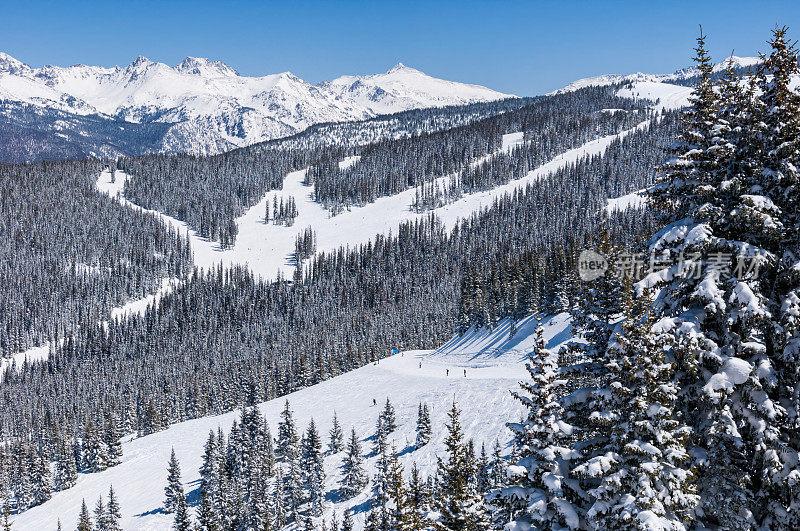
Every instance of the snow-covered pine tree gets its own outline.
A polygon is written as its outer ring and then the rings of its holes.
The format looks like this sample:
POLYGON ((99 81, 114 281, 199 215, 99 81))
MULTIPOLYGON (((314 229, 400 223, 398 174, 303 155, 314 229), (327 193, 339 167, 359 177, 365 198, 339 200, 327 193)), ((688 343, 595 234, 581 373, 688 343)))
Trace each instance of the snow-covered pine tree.
POLYGON ((411 520, 411 516, 408 503, 408 494, 404 483, 402 466, 400 465, 395 446, 393 445, 391 450, 391 454, 387 471, 387 489, 388 499, 390 506, 388 510, 389 514, 389 529, 409 529, 409 524, 411 520))
POLYGON ((361 492, 368 483, 368 477, 363 467, 363 457, 361 451, 361 446, 354 427, 351 432, 351 436, 347 445, 345 457, 342 466, 343 474, 341 488, 343 494, 345 498, 351 498, 361 492))
POLYGON ((481 448, 481 454, 477 465, 476 480, 476 484, 478 492, 483 493, 488 493, 492 486, 490 474, 490 465, 487 453, 486 454, 485 444, 482 443, 481 448))
POLYGON ((421 531, 427 527, 430 523, 425 516, 429 507, 429 498, 425 483, 421 478, 418 466, 415 461, 412 466, 411 475, 409 479, 408 493, 407 500, 409 517, 407 523, 407 529, 415 531, 421 531))
POLYGON ((341 528, 341 531, 353 531, 354 527, 353 519, 350 510, 346 509, 344 511, 343 520, 341 528))
POLYGON ((381 415, 382 419, 382 424, 384 432, 388 435, 395 431, 397 428, 395 411, 388 397, 387 397, 384 409, 381 415))
POLYGON ((64 490, 74 486, 77 480, 77 471, 73 452, 66 444, 60 444, 56 458, 54 477, 54 487, 56 491, 64 490))
POLYGON ((430 441, 432 430, 429 411, 427 405, 420 402, 418 408, 418 415, 416 427, 416 447, 419 448, 425 445, 430 441))
POLYGON ((106 467, 117 466, 121 461, 122 455, 122 449, 120 439, 121 435, 116 420, 110 412, 106 412, 106 421, 103 441, 106 448, 106 467))
POLYGON ((168 464, 167 480, 167 484, 164 489, 165 494, 164 509, 166 513, 173 513, 177 508, 181 499, 185 498, 183 487, 181 480, 181 474, 180 465, 178 461, 173 447, 168 464))
POLYGON ((83 452, 84 463, 86 468, 91 471, 97 471, 106 470, 108 463, 107 447, 105 443, 103 435, 98 429, 93 419, 90 416, 84 429, 83 452))
POLYGON ((594 500, 586 515, 588 525, 597 529, 637 527, 657 525, 664 529, 682 529, 693 517, 693 511, 698 503, 693 473, 690 469, 687 445, 691 429, 682 422, 676 408, 678 387, 674 377, 674 363, 666 359, 664 345, 668 339, 653 330, 655 320, 652 311, 652 301, 647 293, 637 298, 630 285, 623 293, 624 318, 610 341, 607 359, 607 373, 612 376, 607 387, 596 391, 598 410, 591 415, 606 426, 604 444, 597 454, 572 470, 577 476, 587 479, 584 487, 594 500))
POLYGON ((334 412, 332 423, 332 426, 329 433, 329 438, 328 453, 332 455, 341 452, 344 448, 344 439, 343 432, 339 423, 336 412, 334 412))
POLYGON ((51 498, 53 488, 50 461, 42 451, 31 453, 32 504, 39 505, 45 502, 51 498))
POLYGON ((682 118, 683 128, 677 140, 670 149, 670 153, 673 157, 663 168, 666 174, 666 179, 650 189, 650 196, 657 206, 666 211, 673 212, 679 219, 694 209, 701 207, 714 191, 707 187, 708 172, 716 165, 716 155, 713 146, 718 137, 715 130, 718 123, 719 104, 712 77, 713 64, 706 47, 706 37, 701 31, 696 44, 694 60, 698 74, 698 80, 689 98, 690 105, 684 112, 682 118))
POLYGON ((543 529, 576 529, 580 527, 580 493, 575 491, 574 478, 570 477, 570 461, 574 453, 571 447, 572 426, 564 421, 557 387, 561 383, 556 354, 546 349, 542 328, 538 327, 536 340, 526 366, 532 381, 520 383, 523 392, 514 392, 513 396, 523 404, 528 411, 527 419, 520 423, 508 423, 509 427, 514 434, 519 454, 513 467, 509 468, 509 485, 500 487, 490 495, 491 502, 498 509, 496 518, 511 525, 531 525, 543 529))
POLYGON ((273 516, 274 529, 282 529, 286 523, 287 518, 283 500, 284 486, 283 475, 281 467, 277 467, 275 480, 272 491, 272 500, 271 505, 274 511, 273 516))
POLYGON ((797 526, 797 494, 789 477, 798 474, 798 440, 792 434, 797 413, 796 387, 798 366, 796 317, 798 282, 798 126, 800 111, 797 92, 790 86, 790 78, 797 73, 797 55, 783 27, 773 31, 772 52, 742 95, 724 83, 718 97, 705 65, 673 157, 664 167, 665 176, 653 192, 658 204, 670 207, 670 223, 649 242, 649 251, 674 263, 684 259, 684 267, 666 267, 649 275, 640 285, 658 289, 658 310, 666 316, 658 326, 672 334, 673 356, 677 363, 681 408, 697 430, 692 455, 696 456, 704 524, 723 527, 762 526, 775 528, 797 526))
POLYGON ((306 497, 303 486, 302 472, 300 466, 300 458, 296 450, 287 454, 287 459, 284 464, 285 469, 285 473, 283 477, 283 499, 282 501, 287 521, 299 522, 301 507, 306 497))
POLYGON ((435 529, 446 530, 457 530, 464 529, 477 530, 490 528, 490 522, 483 501, 483 497, 470 487, 469 479, 475 472, 469 468, 469 462, 466 445, 463 440, 463 432, 459 421, 460 412, 454 402, 449 413, 448 436, 445 442, 447 454, 447 461, 439 460, 439 467, 438 472, 441 479, 441 486, 437 501, 437 508, 440 513, 439 519, 435 524, 435 529))
POLYGON ((105 531, 122 531, 121 524, 121 511, 118 499, 112 485, 109 489, 108 498, 108 502, 106 506, 106 510, 105 531))
MULTIPOLYGON (((752 205, 756 237, 747 240, 768 250, 774 258, 761 273, 761 295, 768 301, 765 305, 771 317, 766 323, 764 338, 765 353, 758 357, 756 367, 773 366, 775 372, 766 376, 762 385, 772 402, 781 406, 773 413, 762 413, 772 424, 772 430, 756 431, 753 438, 757 448, 767 450, 757 453, 759 469, 756 479, 756 505, 761 526, 800 528, 800 390, 800 258, 800 97, 795 82, 800 71, 796 41, 789 40, 787 27, 776 27, 770 40, 771 52, 764 62, 764 70, 758 80, 761 91, 761 112, 757 138, 762 149, 761 169, 750 189, 752 197, 743 197, 742 211, 752 205)), ((762 408, 769 406, 758 396, 752 396, 751 403, 762 408)))
POLYGON ((89 511, 86 505, 85 499, 83 499, 79 515, 77 526, 77 531, 92 531, 93 528, 90 516, 89 511))
MULTIPOLYGON (((380 513, 381 508, 371 505, 370 509, 366 516, 364 524, 364 531, 388 531, 388 521, 386 526, 382 525, 380 513)), ((385 517, 385 510, 384 512, 384 519, 385 517)))
MULTIPOLYGON (((256 406, 243 407, 239 433, 241 472, 239 482, 243 504, 242 511, 242 517, 248 527, 255 529, 259 529, 263 527, 267 511, 268 477, 273 473, 274 461, 271 438, 267 423, 260 411, 256 406)), ((251 402, 256 401, 254 396, 251 402)))
POLYGON ((387 444, 383 444, 378 455, 372 482, 372 487, 374 502, 378 508, 385 508, 388 498, 388 476, 390 460, 389 450, 387 444))
POLYGON ((384 426, 384 418, 383 413, 380 413, 377 418, 372 450, 373 454, 380 455, 386 451, 388 444, 388 433, 384 426))
POLYGON ((281 421, 278 426, 278 435, 276 443, 275 452, 276 456, 282 460, 286 461, 297 456, 299 439, 289 402, 290 401, 286 400, 284 409, 281 415, 281 421))
POLYGON ((190 531, 192 526, 190 517, 188 513, 188 508, 185 496, 181 496, 178 500, 174 510, 175 515, 172 527, 173 531, 190 531))
POLYGON ((491 460, 491 478, 493 487, 497 488, 505 485, 507 481, 507 462, 502 455, 502 450, 499 442, 496 438, 493 448, 491 460))
POLYGON ((94 509, 94 515, 96 526, 98 531, 105 531, 105 528, 107 516, 105 505, 104 506, 102 494, 98 499, 94 509))
POLYGON ((219 528, 220 524, 219 506, 218 502, 220 494, 220 458, 218 454, 216 437, 212 429, 204 447, 203 462, 200 468, 200 504, 197 515, 199 525, 206 531, 213 531, 219 528))
MULTIPOLYGON (((619 295, 622 284, 621 276, 616 273, 620 265, 620 251, 615 241, 608 218, 604 217, 601 221, 596 233, 591 240, 592 248, 607 260, 607 273, 591 281, 581 282, 578 289, 579 295, 572 312, 574 333, 586 341, 570 343, 571 354, 582 358, 581 363, 591 363, 598 353, 604 355, 610 337, 621 310, 619 295)), ((582 365, 581 371, 585 374, 592 369, 582 365)))
POLYGON ((310 514, 315 517, 320 516, 322 513, 325 495, 325 482, 324 461, 322 453, 322 443, 315 425, 313 418, 312 418, 304 436, 301 447, 301 464, 304 477, 305 487, 309 495, 310 509, 310 514))

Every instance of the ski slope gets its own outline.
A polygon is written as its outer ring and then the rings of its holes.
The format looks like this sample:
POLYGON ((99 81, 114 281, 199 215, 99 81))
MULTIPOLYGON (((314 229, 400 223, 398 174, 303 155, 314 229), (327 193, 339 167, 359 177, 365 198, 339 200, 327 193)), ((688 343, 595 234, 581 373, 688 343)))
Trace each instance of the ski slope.
POLYGON ((650 81, 643 81, 632 83, 630 88, 619 89, 616 96, 634 99, 646 99, 655 102, 655 108, 661 110, 675 110, 687 106, 690 102, 688 100, 694 88, 662 82, 650 81))
MULTIPOLYGON (((527 375, 523 362, 535 339, 536 319, 529 317, 517 323, 517 333, 509 339, 509 321, 503 321, 493 330, 471 330, 433 351, 410 351, 401 353, 281 398, 260 404, 274 436, 285 399, 290 401, 299 430, 304 430, 312 416, 325 441, 335 411, 346 435, 354 426, 362 442, 362 449, 367 456, 365 463, 370 479, 374 473, 376 457, 370 454, 375 424, 386 398, 390 399, 396 410, 398 429, 391 437, 407 474, 415 461, 425 477, 435 471, 437 456, 444 452, 446 414, 454 399, 462 411, 461 421, 466 436, 474 440, 478 449, 484 442, 489 452, 497 439, 507 453, 511 434, 503 424, 519 419, 524 409, 510 394, 527 375), (431 410, 433 436, 429 444, 419 449, 414 447, 418 402, 426 402, 431 410)), ((125 530, 166 530, 172 525, 172 515, 162 513, 167 460, 173 447, 181 464, 183 481, 193 517, 197 508, 199 474, 204 444, 209 431, 221 427, 227 431, 239 412, 182 422, 158 433, 124 442, 122 464, 98 473, 80 474, 76 487, 57 493, 46 503, 22 513, 13 520, 13 529, 37 531, 55 529, 59 519, 66 530, 75 526, 82 499, 91 507, 113 485, 122 508, 122 525, 125 530)), ((370 494, 367 490, 352 500, 341 501, 336 493, 341 476, 340 466, 344 453, 325 458, 328 495, 325 514, 327 518, 346 509, 353 510, 357 527, 362 525, 370 494)), ((557 349, 570 339, 570 323, 565 313, 543 320, 544 337, 549 348, 557 349)))
MULTIPOLYGON (((369 242, 378 234, 396 233, 402 223, 419 219, 433 213, 439 217, 447 228, 452 228, 459 221, 491 205, 497 199, 568 165, 585 156, 602 154, 614 139, 623 137, 636 129, 647 126, 646 122, 617 134, 599 138, 560 155, 521 178, 490 190, 466 195, 451 204, 419 214, 411 209, 417 191, 413 188, 391 196, 381 197, 366 205, 351 208, 335 216, 312 198, 313 187, 304 184, 306 170, 295 171, 286 176, 281 190, 267 192, 260 201, 235 220, 238 230, 237 240, 231 248, 223 249, 216 243, 203 238, 184 222, 155 211, 149 211, 125 199, 123 192, 127 174, 117 171, 113 183, 109 171, 102 172, 97 181, 97 188, 112 197, 118 198, 122 204, 154 214, 190 239, 195 263, 202 270, 220 265, 246 265, 256 276, 270 281, 280 274, 290 279, 296 264, 293 255, 296 236, 309 227, 316 232, 318 252, 334 251, 341 247, 352 247, 369 242), (292 226, 264 223, 265 206, 276 198, 286 200, 294 198, 299 213, 292 226)), ((523 142, 523 134, 519 132, 504 135, 502 146, 498 151, 481 158, 473 163, 477 165, 500 153, 509 152, 523 142)), ((339 163, 344 168, 355 163, 357 157, 349 157, 339 163)), ((452 176, 444 176, 435 180, 437 185, 446 186, 452 176)))

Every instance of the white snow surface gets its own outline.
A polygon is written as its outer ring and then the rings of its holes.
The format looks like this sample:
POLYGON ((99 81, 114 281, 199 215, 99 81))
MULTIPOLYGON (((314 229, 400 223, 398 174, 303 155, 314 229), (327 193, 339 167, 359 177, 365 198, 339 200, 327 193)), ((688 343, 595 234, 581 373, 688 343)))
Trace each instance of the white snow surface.
POLYGON ((744 359, 732 357, 725 361, 719 372, 711 376, 704 387, 704 391, 711 396, 716 397, 720 395, 719 391, 723 391, 729 393, 733 391, 736 386, 745 383, 749 378, 753 370, 753 366, 744 359))
POLYGON ((642 189, 620 197, 608 199, 605 209, 609 213, 617 211, 619 212, 631 209, 640 208, 644 206, 648 203, 648 198, 645 194, 646 190, 642 189))
POLYGON ((213 153, 295 133, 317 123, 351 121, 418 108, 465 104, 514 97, 482 86, 453 82, 435 78, 400 63, 386 73, 363 76, 343 76, 329 82, 311 84, 288 72, 257 77, 242 76, 220 61, 190 57, 173 67, 140 56, 128 66, 107 68, 81 65, 66 67, 48 66, 33 68, 4 53, 0 53, 0 99, 23 102, 83 115, 98 114, 133 122, 162 122, 175 124, 165 136, 163 150, 191 139, 188 145, 194 153, 213 153))
POLYGON ((120 307, 112 309, 111 314, 111 320, 122 319, 132 315, 143 315, 149 306, 157 305, 161 298, 165 295, 171 292, 180 285, 181 281, 176 278, 164 278, 160 287, 155 293, 149 294, 144 297, 130 301, 120 307))
POLYGON ((50 342, 45 343, 45 344, 35 347, 30 348, 22 352, 16 354, 9 358, 0 358, 0 382, 1 384, 6 370, 9 366, 14 366, 20 371, 23 365, 27 361, 31 363, 38 361, 46 360, 49 356, 50 342))
POLYGON ((656 108, 663 110, 673 110, 688 106, 688 99, 692 91, 692 87, 686 87, 663 82, 647 81, 640 81, 632 84, 630 88, 622 88, 616 94, 621 97, 626 97, 634 99, 645 99, 656 101, 656 108))
MULTIPOLYGON (((520 322, 515 337, 508 339, 508 322, 503 322, 493 330, 472 330, 461 338, 455 338, 438 350, 403 352, 284 397, 260 404, 275 437, 284 400, 289 399, 299 429, 304 429, 312 416, 325 440, 335 411, 346 435, 353 426, 361 439, 370 479, 374 473, 376 457, 371 454, 371 440, 377 417, 387 396, 395 407, 399 429, 391 435, 407 475, 415 461, 425 476, 435 471, 437 455, 444 455, 446 413, 454 399, 462 411, 461 422, 466 436, 474 440, 478 448, 485 442, 488 452, 497 439, 506 450, 512 434, 504 427, 505 422, 518 420, 524 409, 510 394, 528 376, 523 363, 524 352, 532 343, 537 322, 531 317, 520 322), (431 411, 433 435, 430 444, 418 449, 414 447, 417 407, 420 402, 427 403, 431 411)), ((167 461, 173 447, 181 464, 182 476, 193 516, 197 508, 199 472, 204 444, 209 431, 221 426, 226 432, 240 413, 233 412, 184 422, 157 433, 123 442, 122 464, 101 472, 80 475, 75 487, 54 494, 52 499, 40 506, 30 509, 13 519, 13 528, 18 531, 55 529, 59 518, 66 529, 75 526, 82 499, 90 506, 113 485, 121 505, 123 530, 163 530, 171 528, 173 517, 162 512, 167 461)), ((362 526, 370 492, 365 492, 350 501, 341 501, 336 494, 341 475, 340 467, 344 453, 325 458, 328 495, 326 517, 352 508, 358 529, 362 526)), ((545 341, 555 350, 569 338, 569 320, 564 313, 543 320, 545 341)))

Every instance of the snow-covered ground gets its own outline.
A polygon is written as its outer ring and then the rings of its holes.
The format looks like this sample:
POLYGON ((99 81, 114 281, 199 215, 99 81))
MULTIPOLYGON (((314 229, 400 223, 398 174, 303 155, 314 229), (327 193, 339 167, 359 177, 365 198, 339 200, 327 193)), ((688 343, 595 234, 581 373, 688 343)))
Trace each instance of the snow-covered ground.
MULTIPOLYGON (((568 92, 591 86, 605 86, 616 83, 635 82, 669 83, 670 81, 683 80, 699 74, 697 67, 693 66, 688 68, 681 69, 671 74, 652 74, 639 72, 625 75, 615 74, 607 74, 579 79, 574 81, 562 88, 547 94, 551 95, 568 92)), ((713 72, 721 72, 730 64, 736 67, 746 68, 755 66, 762 61, 759 57, 739 57, 731 55, 713 66, 713 72)))
MULTIPOLYGON (((260 405, 275 436, 284 400, 289 399, 299 429, 304 429, 313 416, 322 435, 327 435, 335 411, 345 433, 354 427, 362 441, 362 449, 369 454, 376 419, 387 396, 395 406, 399 428, 391 436, 407 473, 415 461, 424 475, 432 473, 436 466, 436 456, 444 453, 446 412, 454 399, 462 410, 462 423, 466 436, 490 449, 497 439, 506 451, 511 437, 504 423, 519 420, 524 408, 509 395, 527 375, 523 363, 535 337, 536 321, 531 317, 517 323, 517 333, 509 339, 509 324, 506 320, 493 330, 473 330, 434 351, 411 351, 398 354, 292 394, 260 405), (413 447, 418 402, 426 402, 430 409, 434 431, 431 443, 419 449, 413 447)), ((105 471, 80 475, 76 487, 55 494, 51 500, 16 517, 12 528, 21 531, 55 529, 59 518, 66 529, 74 527, 82 498, 90 506, 113 485, 122 507, 122 525, 125 530, 161 530, 170 528, 173 516, 162 513, 167 460, 173 446, 182 467, 183 481, 194 514, 198 497, 198 481, 204 443, 209 431, 218 427, 228 430, 238 412, 184 422, 152 435, 124 442, 122 464, 105 471)), ((329 494, 326 515, 352 508, 357 524, 364 520, 368 492, 342 503, 335 494, 341 477, 340 466, 343 454, 326 457, 325 464, 329 494)), ((556 349, 570 338, 569 321, 564 313, 542 321, 548 348, 556 349)), ((374 472, 375 456, 368 455, 366 466, 371 478, 374 472)))
POLYGON ((50 346, 50 342, 46 342, 45 344, 30 348, 22 352, 20 352, 9 358, 0 358, 0 382, 1 384, 7 367, 15 365, 18 370, 21 369, 26 360, 30 363, 37 361, 46 360, 49 356, 50 346))
POLYGON ((111 319, 122 319, 130 315, 143 315, 148 307, 158 304, 161 298, 171 292, 182 283, 180 280, 175 278, 166 278, 162 280, 161 287, 157 291, 142 298, 133 300, 120 307, 112 309, 111 314, 111 319))
POLYGON ((661 110, 673 110, 688 106, 688 100, 693 88, 663 82, 647 81, 633 83, 630 88, 625 88, 621 89, 617 92, 617 96, 635 99, 647 99, 656 102, 655 107, 661 110))
POLYGON ((645 206, 648 202, 648 198, 645 194, 646 190, 643 189, 615 198, 608 199, 605 209, 609 213, 617 211, 624 211, 633 208, 639 208, 645 206))

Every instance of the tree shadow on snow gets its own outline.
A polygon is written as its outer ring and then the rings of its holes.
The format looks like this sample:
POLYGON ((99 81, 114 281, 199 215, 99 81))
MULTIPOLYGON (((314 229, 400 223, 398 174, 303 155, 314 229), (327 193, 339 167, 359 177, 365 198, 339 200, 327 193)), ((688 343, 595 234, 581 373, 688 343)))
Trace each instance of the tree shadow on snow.
POLYGON ((366 500, 361 503, 353 506, 349 509, 352 514, 364 513, 368 512, 372 507, 372 506, 369 500, 366 500))
POLYGON ((133 515, 136 517, 144 517, 157 514, 167 514, 165 511, 163 506, 152 510, 137 514, 133 515))
MULTIPOLYGON (((187 486, 198 485, 185 495, 187 504, 189 507, 198 506, 200 502, 200 480, 198 479, 188 484, 187 486)), ((159 514, 167 514, 163 506, 154 509, 134 515, 136 517, 144 517, 159 514)))
POLYGON ((408 454, 416 450, 416 445, 412 444, 409 444, 409 445, 399 452, 397 454, 398 457, 408 454))
POLYGON ((197 479, 189 484, 189 486, 196 485, 193 489, 186 493, 186 500, 188 506, 196 506, 200 504, 200 489, 201 491, 200 483, 200 479, 197 479))

